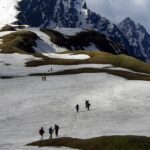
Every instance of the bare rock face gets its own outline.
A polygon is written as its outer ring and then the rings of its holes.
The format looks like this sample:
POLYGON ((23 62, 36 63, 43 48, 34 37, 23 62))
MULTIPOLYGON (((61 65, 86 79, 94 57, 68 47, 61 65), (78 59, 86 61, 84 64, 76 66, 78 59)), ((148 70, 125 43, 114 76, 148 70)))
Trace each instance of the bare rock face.
POLYGON ((143 60, 147 62, 150 62, 150 35, 146 30, 141 24, 137 24, 132 20, 130 19, 132 18, 126 18, 126 19, 122 21, 122 22, 118 24, 118 27, 126 38, 128 39, 129 43, 133 48, 133 50, 128 52, 131 54, 129 55, 131 55, 138 58, 143 60))

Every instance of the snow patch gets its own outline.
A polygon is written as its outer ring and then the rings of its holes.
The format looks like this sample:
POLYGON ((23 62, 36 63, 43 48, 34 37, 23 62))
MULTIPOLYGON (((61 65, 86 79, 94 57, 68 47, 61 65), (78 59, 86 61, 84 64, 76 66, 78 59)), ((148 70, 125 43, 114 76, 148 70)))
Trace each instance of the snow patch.
POLYGON ((74 53, 64 54, 53 53, 47 54, 49 53, 44 53, 42 54, 50 58, 52 58, 66 59, 72 59, 81 60, 85 60, 90 58, 90 56, 85 54, 72 54, 74 53))
POLYGON ((9 34, 16 32, 17 31, 3 31, 1 32, 0 33, 0 37, 2 37, 9 34))
POLYGON ((99 51, 99 50, 94 43, 90 43, 90 46, 86 47, 84 47, 85 50, 94 51, 99 51))
POLYGON ((63 34, 63 35, 70 36, 74 36, 78 33, 82 32, 83 31, 87 31, 80 28, 66 28, 60 27, 62 28, 58 27, 56 28, 54 28, 54 30, 59 32, 63 34))
POLYGON ((12 54, 0 54, 0 63, 6 64, 4 63, 16 66, 20 65, 18 66, 24 66, 26 62, 33 60, 38 60, 41 58, 37 58, 31 55, 19 54, 20 53, 16 53, 12 54))

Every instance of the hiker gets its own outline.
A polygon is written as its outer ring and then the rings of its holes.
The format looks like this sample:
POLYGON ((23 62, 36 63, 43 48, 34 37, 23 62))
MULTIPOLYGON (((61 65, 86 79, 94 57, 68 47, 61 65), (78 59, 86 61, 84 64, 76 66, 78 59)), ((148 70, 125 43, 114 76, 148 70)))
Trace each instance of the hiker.
POLYGON ((88 112, 89 110, 91 105, 88 101, 87 108, 88 112))
POLYGON ((45 75, 44 77, 44 81, 47 81, 47 79, 45 75))
POLYGON ((51 69, 47 71, 49 72, 52 72, 53 70, 53 68, 49 68, 51 69))
POLYGON ((85 108, 87 108, 89 103, 89 100, 86 100, 85 103, 85 108))
POLYGON ((56 137, 58 137, 59 127, 59 126, 55 124, 54 130, 55 128, 55 133, 56 137))
POLYGON ((79 110, 79 105, 77 103, 76 108, 77 114, 79 110))
POLYGON ((49 128, 49 132, 50 136, 49 139, 52 139, 53 131, 54 131, 52 127, 49 128))
POLYGON ((41 77, 43 82, 44 79, 43 76, 41 77))
POLYGON ((42 126, 40 130, 39 129, 39 133, 41 136, 41 140, 43 140, 43 137, 45 132, 42 126))

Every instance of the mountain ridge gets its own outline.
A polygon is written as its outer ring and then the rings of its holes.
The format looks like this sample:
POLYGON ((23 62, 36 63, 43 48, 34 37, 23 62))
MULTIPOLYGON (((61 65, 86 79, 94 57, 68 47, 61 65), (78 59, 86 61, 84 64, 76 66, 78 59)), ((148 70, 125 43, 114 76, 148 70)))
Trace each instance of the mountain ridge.
POLYGON ((145 59, 145 61, 150 62, 150 35, 144 27, 144 26, 139 23, 136 24, 131 18, 127 17, 127 18, 122 21, 122 22, 117 25, 118 27, 124 35, 128 40, 130 44, 133 48, 133 51, 129 51, 132 53, 129 55, 133 55, 140 59, 145 59))
POLYGON ((29 5, 27 0, 23 0, 18 3, 18 7, 17 8, 19 12, 17 16, 18 22, 15 22, 22 24, 22 23, 30 25, 34 27, 46 27, 53 28, 57 27, 78 28, 83 28, 96 30, 104 34, 113 41, 121 43, 126 49, 131 48, 129 44, 129 43, 124 36, 120 31, 115 24, 113 24, 107 19, 94 12, 87 8, 87 5, 85 0, 73 0, 75 1, 70 0, 66 1, 67 0, 58 0, 54 2, 55 1, 49 0, 50 1, 43 0, 39 0, 36 4, 32 0, 30 5, 29 5), (52 11, 47 11, 47 10, 51 10, 52 11))
MULTIPOLYGON (((120 24, 122 23, 116 25, 112 23, 106 18, 94 12, 89 9, 88 8, 85 0, 55 0, 57 1, 49 0, 50 1, 44 0, 40 0, 36 1, 30 0, 15 0, 11 1, 11 5, 13 4, 14 6, 10 6, 9 1, 7 0, 3 0, 1 1, 0 2, 1 8, 3 8, 4 10, 2 12, 6 11, 4 8, 11 7, 13 13, 12 18, 11 17, 10 13, 6 13, 6 18, 8 17, 8 23, 12 22, 20 25, 25 24, 26 24, 32 27, 54 28, 58 27, 75 28, 83 28, 88 29, 95 30, 106 35, 106 37, 115 42, 116 43, 120 43, 122 46, 123 52, 127 51, 128 55, 131 56, 135 57, 142 60, 146 62, 150 62, 150 36, 144 27, 140 25, 135 25, 138 27, 132 28, 132 29, 134 33, 138 30, 140 33, 133 38, 128 36, 124 31, 122 26, 120 24), (137 46, 133 45, 136 43, 131 42, 132 39, 138 41, 137 46), (141 36, 139 38, 138 35, 142 35, 146 37, 145 38, 141 36)), ((127 28, 127 23, 123 23, 125 24, 126 32, 128 31, 127 28)), ((128 21, 130 21, 130 18, 128 18, 128 21)), ((132 24, 136 24, 133 21, 132 24)))

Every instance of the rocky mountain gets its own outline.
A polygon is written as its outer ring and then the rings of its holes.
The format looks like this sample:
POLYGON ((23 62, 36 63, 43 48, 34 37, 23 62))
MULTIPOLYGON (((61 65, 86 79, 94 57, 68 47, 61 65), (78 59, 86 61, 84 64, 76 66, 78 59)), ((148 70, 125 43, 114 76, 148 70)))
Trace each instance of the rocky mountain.
MULTIPOLYGON (((37 53, 63 52, 67 50, 73 51, 84 50, 88 50, 92 51, 94 50, 98 50, 114 54, 121 54, 123 50, 121 45, 114 42, 110 40, 104 35, 96 31, 92 30, 83 29, 75 28, 77 29, 71 28, 56 28, 52 29, 42 28, 24 28, 20 26, 15 26, 9 26, 7 25, 0 30, 0 42, 1 40, 0 47, 1 51, 0 52, 5 53, 12 53, 16 52, 23 53, 23 52, 32 53, 36 52, 37 53)), ((124 53, 126 53, 125 50, 124 53)))
POLYGON ((50 36, 51 42, 57 45, 57 46, 66 48, 66 49, 74 51, 75 50, 98 50, 114 54, 120 54, 124 51, 125 54, 127 52, 122 49, 121 45, 110 40, 104 35, 96 31, 92 30, 87 30, 76 31, 76 33, 71 32, 73 31, 68 31, 68 28, 61 28, 59 29, 57 28, 53 30, 43 28, 41 31, 50 36))
POLYGON ((16 16, 17 20, 17 24, 25 24, 29 25, 33 27, 48 27, 52 28, 57 27, 78 28, 94 29, 104 34, 110 39, 114 41, 123 45, 124 49, 131 49, 131 48, 128 41, 120 31, 117 27, 117 26, 113 24, 107 19, 94 12, 93 12, 87 8, 86 0, 40 0, 36 1, 30 0, 21 0, 20 2, 19 0, 17 7, 18 15, 16 16))
POLYGON ((130 44, 133 48, 133 50, 130 50, 129 53, 131 56, 134 56, 140 59, 144 60, 148 62, 150 62, 150 35, 142 25, 138 23, 137 25, 133 20, 129 19, 131 18, 126 18, 126 19, 122 21, 122 22, 118 24, 118 27, 124 35, 128 40, 130 44))
MULTIPOLYGON (((142 25, 134 23, 131 19, 127 18, 122 22, 120 24, 116 25, 112 23, 106 18, 102 17, 101 15, 97 14, 89 9, 88 8, 85 0, 10 0, 0 0, 0 14, 3 14, 0 21, 0 24, 7 24, 14 23, 22 25, 23 24, 30 25, 31 27, 54 28, 58 27, 73 28, 77 28, 90 29, 98 31, 106 35, 106 37, 118 44, 122 45, 122 53, 126 53, 131 56, 138 58, 147 62, 150 62, 150 36, 142 25)), ((119 51, 116 53, 118 54, 121 52, 119 51)))

